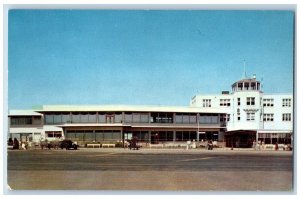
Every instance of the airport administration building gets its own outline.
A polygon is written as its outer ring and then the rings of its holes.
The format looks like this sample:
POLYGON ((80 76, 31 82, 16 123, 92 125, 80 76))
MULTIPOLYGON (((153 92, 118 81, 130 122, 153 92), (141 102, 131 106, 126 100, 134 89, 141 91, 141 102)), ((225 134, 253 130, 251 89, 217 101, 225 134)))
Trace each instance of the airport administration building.
POLYGON ((140 143, 145 146, 149 146, 186 143, 188 141, 201 142, 209 140, 217 141, 219 146, 225 147, 252 147, 253 141, 269 144, 279 143, 284 144, 291 144, 293 137, 293 94, 265 94, 261 91, 260 84, 255 77, 242 79, 232 84, 232 92, 223 92, 219 95, 197 95, 192 98, 189 106, 184 107, 176 106, 151 106, 129 105, 46 105, 30 110, 10 110, 8 117, 8 137, 33 144, 38 144, 41 140, 70 139, 83 146, 88 143, 124 143, 125 140, 137 137, 140 143))

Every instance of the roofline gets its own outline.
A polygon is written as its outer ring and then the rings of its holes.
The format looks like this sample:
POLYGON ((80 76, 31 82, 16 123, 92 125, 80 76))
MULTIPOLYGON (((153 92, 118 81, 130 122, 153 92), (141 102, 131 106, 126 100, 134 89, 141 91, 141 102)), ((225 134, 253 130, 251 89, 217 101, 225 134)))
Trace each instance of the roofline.
POLYGON ((33 110, 40 113, 51 112, 111 112, 165 112, 170 112, 177 113, 175 112, 186 113, 213 113, 218 114, 227 113, 224 111, 222 111, 215 108, 192 107, 188 106, 160 106, 162 105, 157 106, 151 105, 153 106, 147 105, 45 105, 44 104, 43 109, 37 110, 33 110))
POLYGON ((8 114, 8 116, 41 116, 43 115, 35 110, 10 110, 8 114))

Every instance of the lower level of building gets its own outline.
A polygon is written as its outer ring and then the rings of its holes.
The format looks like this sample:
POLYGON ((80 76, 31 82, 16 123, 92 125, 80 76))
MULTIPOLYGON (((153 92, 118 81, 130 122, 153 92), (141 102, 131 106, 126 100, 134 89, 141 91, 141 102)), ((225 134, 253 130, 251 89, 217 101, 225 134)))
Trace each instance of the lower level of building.
POLYGON ((220 145, 224 147, 241 148, 252 148, 256 143, 267 144, 292 144, 293 140, 292 131, 286 131, 274 130, 270 131, 262 130, 249 130, 229 131, 225 131, 225 129, 211 128, 204 128, 200 129, 194 128, 142 128, 120 127, 63 127, 55 130, 40 132, 24 132, 20 129, 9 134, 9 138, 15 138, 23 142, 27 142, 38 143, 42 140, 46 139, 50 141, 60 139, 69 139, 76 142, 80 145, 83 146, 89 143, 123 143, 133 138, 133 137, 137 138, 140 143, 153 144, 158 144, 174 142, 178 143, 179 142, 185 143, 188 141, 201 142, 214 141, 220 143, 220 145))

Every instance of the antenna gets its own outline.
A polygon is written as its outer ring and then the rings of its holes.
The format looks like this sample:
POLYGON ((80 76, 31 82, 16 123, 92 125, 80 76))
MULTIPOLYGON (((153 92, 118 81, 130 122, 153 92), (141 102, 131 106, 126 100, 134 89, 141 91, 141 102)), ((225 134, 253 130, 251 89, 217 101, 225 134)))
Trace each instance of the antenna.
POLYGON ((245 58, 243 61, 244 65, 244 70, 243 77, 245 80, 247 76, 246 73, 246 63, 245 58))
POLYGON ((263 81, 264 75, 262 73, 261 82, 261 91, 263 88, 263 81))

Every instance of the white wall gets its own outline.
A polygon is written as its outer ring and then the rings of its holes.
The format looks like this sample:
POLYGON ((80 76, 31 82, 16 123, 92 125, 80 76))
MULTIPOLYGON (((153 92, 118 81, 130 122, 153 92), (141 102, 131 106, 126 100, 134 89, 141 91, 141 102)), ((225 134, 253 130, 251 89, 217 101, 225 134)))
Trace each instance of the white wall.
POLYGON ((293 128, 293 95, 289 94, 266 94, 262 97, 265 98, 273 98, 274 100, 274 106, 272 107, 263 107, 263 113, 268 114, 266 113, 273 114, 274 114, 274 121, 267 121, 263 122, 262 127, 263 125, 263 129, 270 130, 278 129, 283 130, 292 130, 293 128), (291 103, 291 107, 283 107, 282 104, 282 99, 287 99, 285 98, 290 98, 292 102, 291 103), (291 121, 282 121, 282 114, 286 114, 284 113, 291 113, 291 121))
POLYGON ((224 95, 220 94, 214 95, 198 95, 194 97, 190 102, 190 106, 195 107, 203 107, 203 99, 211 99, 211 108, 218 108, 219 110, 227 112, 227 114, 230 114, 230 120, 227 124, 227 131, 240 130, 256 130, 260 129, 273 130, 293 130, 293 98, 292 94, 265 94, 261 92, 257 91, 247 91, 238 91, 230 94, 224 95), (263 98, 274 98, 274 107, 263 107, 263 98), (263 121, 263 113, 274 113, 274 122, 269 122, 263 121), (282 107, 282 98, 291 98, 292 100, 291 107, 282 107), (231 99, 230 107, 224 107, 220 106, 220 99, 231 99), (247 112, 255 112, 255 121, 247 121, 247 112), (291 113, 291 121, 282 121, 282 113, 291 113), (255 97, 255 105, 247 105, 247 97, 255 97), (238 107, 240 110, 240 121, 237 120, 237 111, 238 107), (240 97, 240 107, 237 103, 240 97))

